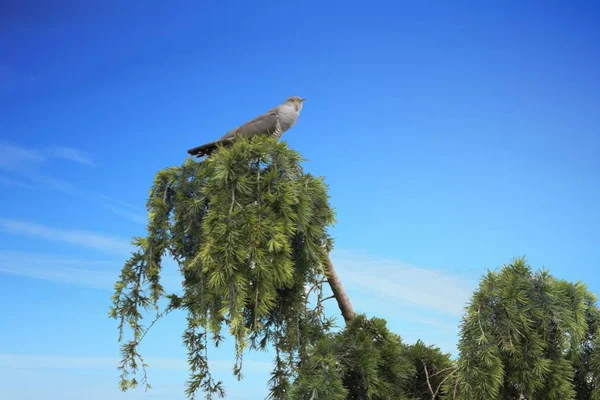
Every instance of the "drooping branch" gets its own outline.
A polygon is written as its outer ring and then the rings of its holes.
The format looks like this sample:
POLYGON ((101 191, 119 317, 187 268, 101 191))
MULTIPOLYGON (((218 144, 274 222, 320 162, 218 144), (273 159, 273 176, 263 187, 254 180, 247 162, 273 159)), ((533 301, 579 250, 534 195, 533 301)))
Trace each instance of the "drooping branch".
POLYGON ((133 327, 134 340, 127 350, 122 380, 123 391, 136 386, 135 374, 138 364, 145 367, 136 347, 146 330, 138 323, 142 318, 142 312, 167 296, 159 283, 162 257, 168 252, 176 259, 183 277, 183 296, 177 298, 176 309, 185 309, 188 314, 188 328, 184 337, 191 373, 186 392, 192 398, 199 389, 212 397, 221 395, 220 383, 210 376, 207 350, 209 337, 215 346, 222 340, 221 331, 226 327, 235 341, 235 357, 234 376, 241 378, 241 360, 246 348, 261 349, 273 344, 281 353, 284 361, 275 365, 272 392, 274 399, 286 399, 295 361, 334 324, 320 310, 306 310, 304 292, 305 285, 313 286, 321 296, 326 253, 319 247, 332 242, 327 232, 335 220, 324 181, 304 172, 301 166, 302 157, 275 138, 257 137, 251 140, 239 140, 219 147, 220 151, 213 152, 208 160, 197 162, 190 158, 180 166, 168 167, 158 172, 148 198, 148 229, 147 236, 139 239, 139 249, 126 265, 113 297, 114 306, 110 315, 133 327))
POLYGON ((337 274, 329 256, 329 254, 326 259, 326 273, 330 287, 337 302, 342 315, 347 325, 354 317, 355 315, 352 305, 342 284, 337 274))

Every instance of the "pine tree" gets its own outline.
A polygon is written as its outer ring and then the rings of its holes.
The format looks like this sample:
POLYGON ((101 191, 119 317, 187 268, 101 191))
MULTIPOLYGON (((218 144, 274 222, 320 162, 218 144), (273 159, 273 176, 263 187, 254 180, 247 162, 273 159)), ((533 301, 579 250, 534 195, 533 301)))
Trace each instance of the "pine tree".
POLYGON ((180 167, 170 167, 159 172, 150 191, 147 207, 149 215, 146 237, 134 239, 137 249, 126 263, 116 284, 110 315, 119 321, 119 339, 122 343, 121 388, 125 390, 147 382, 144 361, 137 349, 152 323, 146 327, 141 323, 145 313, 156 309, 158 318, 176 309, 187 311, 187 327, 182 338, 187 349, 191 373, 186 393, 191 397, 200 389, 209 397, 225 395, 222 383, 211 376, 207 351, 209 340, 216 345, 222 341, 224 327, 235 340, 235 364, 233 373, 241 380, 243 354, 248 349, 263 349, 272 344, 277 352, 270 386, 272 398, 286 399, 294 366, 304 350, 332 325, 332 321, 324 316, 322 307, 307 309, 306 286, 321 300, 332 243, 327 230, 334 222, 334 213, 329 205, 326 187, 322 179, 303 172, 299 154, 272 138, 258 137, 252 140, 238 140, 233 146, 220 149, 202 163, 189 159, 180 167), (177 260, 183 279, 183 295, 167 294, 160 282, 161 262, 166 255, 177 260), (168 299, 168 307, 158 312, 159 301, 168 299), (129 339, 125 337, 127 328, 131 330, 129 339))
POLYGON ((411 396, 412 399, 422 399, 435 400, 445 398, 452 398, 452 381, 455 377, 457 372, 456 364, 450 359, 450 354, 442 353, 438 347, 425 345, 420 339, 414 344, 406 347, 406 356, 412 363, 415 369, 415 373, 408 384, 407 391, 411 396))
POLYGON ((414 366, 406 355, 406 348, 399 336, 389 331, 385 320, 378 318, 367 319, 365 315, 356 315, 343 331, 323 336, 316 345, 311 348, 307 355, 307 362, 299 369, 293 392, 293 399, 370 399, 374 400, 395 399, 409 399, 406 389, 415 372, 414 366))
POLYGON ((462 399, 495 399, 536 400, 595 399, 598 395, 598 341, 600 337, 598 327, 598 310, 595 297, 580 283, 573 284, 553 277, 546 271, 533 272, 524 259, 520 258, 496 272, 489 272, 473 295, 462 324, 459 345, 458 377, 454 382, 462 399))
POLYGON ((582 283, 573 284, 553 277, 546 271, 534 273, 522 258, 496 272, 489 272, 473 295, 461 325, 460 356, 456 362, 436 348, 420 342, 409 346, 387 328, 386 320, 355 314, 328 256, 334 244, 327 231, 335 221, 324 181, 302 171, 300 155, 275 138, 261 137, 236 140, 230 147, 222 147, 201 163, 188 158, 182 165, 158 171, 149 194, 147 236, 133 239, 137 249, 125 263, 115 287, 110 315, 118 321, 122 355, 120 387, 123 391, 142 385, 148 387, 145 362, 138 349, 141 341, 158 319, 175 310, 187 312, 187 326, 183 333, 190 369, 186 392, 191 399, 200 391, 208 398, 226 396, 222 382, 212 377, 208 353, 209 343, 218 345, 227 333, 234 339, 235 347, 233 375, 242 380, 243 355, 249 350, 274 348, 274 368, 268 382, 270 399, 334 399, 478 400, 482 399, 523 400, 562 399, 600 400, 600 313, 594 296, 582 283), (183 295, 166 293, 160 281, 163 258, 172 257, 180 267, 183 295), (329 285, 346 324, 342 330, 334 329, 334 320, 325 316, 323 284, 329 285), (150 312, 156 315, 149 324, 141 323, 150 312))

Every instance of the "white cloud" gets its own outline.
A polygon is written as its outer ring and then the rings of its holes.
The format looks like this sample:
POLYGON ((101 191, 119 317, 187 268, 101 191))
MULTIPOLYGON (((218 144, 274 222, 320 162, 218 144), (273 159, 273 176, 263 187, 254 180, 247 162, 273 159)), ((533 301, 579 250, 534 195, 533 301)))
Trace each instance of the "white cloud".
POLYGON ((43 149, 27 148, 3 141, 0 141, 0 169, 17 172, 22 171, 29 171, 38 169, 42 164, 53 158, 69 160, 87 166, 94 166, 94 163, 86 153, 80 150, 72 148, 60 146, 51 146, 43 149))
POLYGON ((17 181, 8 177, 4 178, 5 182, 19 182, 23 185, 34 187, 43 187, 72 194, 79 192, 74 186, 66 182, 51 177, 43 172, 43 168, 48 162, 48 154, 37 149, 27 148, 14 145, 6 142, 0 141, 0 170, 4 170, 17 176, 21 179, 25 179, 30 182, 24 184, 21 180, 17 181))
POLYGON ((94 162, 85 152, 73 148, 58 146, 49 147, 41 151, 37 149, 27 148, 0 141, 0 169, 18 176, 19 180, 4 176, 0 176, 0 185, 7 185, 24 188, 44 188, 80 197, 97 205, 114 214, 140 224, 146 224, 146 218, 139 208, 104 195, 80 189, 71 183, 52 177, 43 172, 43 166, 53 159, 59 158, 64 159, 88 166, 95 166, 94 162), (123 206, 130 209, 126 211, 123 206), (22 182, 24 178, 27 182, 22 182))
POLYGON ((10 186, 22 188, 27 189, 32 189, 35 187, 27 183, 4 176, 0 176, 0 185, 10 186))
POLYGON ((125 218, 131 221, 141 224, 147 224, 147 218, 145 215, 133 212, 116 207, 112 205, 106 204, 101 204, 101 207, 117 215, 125 218))
POLYGON ((0 273, 16 275, 68 284, 76 286, 108 290, 112 289, 118 276, 118 269, 123 261, 99 261, 49 254, 43 254, 22 252, 0 251, 0 273))
POLYGON ((147 222, 147 218, 144 208, 130 204, 121 200, 110 197, 103 194, 92 192, 88 192, 88 198, 94 199, 93 201, 105 209, 115 214, 123 217, 137 223, 145 225, 147 222))
POLYGON ((68 194, 74 195, 81 194, 78 188, 71 184, 65 181, 53 178, 49 176, 40 174, 30 174, 28 177, 31 181, 43 187, 47 188, 68 194))
POLYGON ((88 166, 95 166, 94 162, 91 159, 86 153, 80 150, 75 149, 66 147, 57 146, 53 146, 46 149, 46 151, 50 157, 63 159, 72 161, 81 164, 88 166))
MULTIPOLYGON (((65 356, 10 354, 0 354, 0 369, 3 379, 0 389, 0 399, 50 399, 73 400, 85 399, 90 400, 120 399, 139 400, 153 399, 174 400, 185 399, 186 380, 189 375, 189 368, 185 359, 144 357, 149 362, 148 373, 152 390, 146 391, 142 387, 121 392, 118 387, 118 357, 65 356)), ((266 384, 273 364, 267 362, 251 360, 245 356, 243 372, 246 378, 238 382, 231 373, 232 362, 209 359, 209 364, 216 377, 224 383, 227 399, 236 400, 266 399, 268 392, 266 384)), ((202 397, 201 391, 196 397, 202 397)))
POLYGON ((0 169, 11 171, 30 170, 37 167, 39 164, 44 162, 45 158, 35 149, 28 149, 20 147, 4 142, 0 142, 0 169))
MULTIPOLYGON (((394 259, 375 257, 354 251, 334 251, 330 257, 356 311, 366 313, 369 318, 375 316, 386 319, 390 329, 400 335, 406 343, 413 343, 420 338, 428 344, 435 344, 443 350, 457 356, 456 344, 459 337, 459 327, 464 308, 477 284, 476 280, 461 276, 457 272, 416 266, 394 259)), ((329 304, 333 309, 337 306, 329 304)))
MULTIPOLYGON (((43 280, 80 287, 112 291, 125 261, 125 257, 108 260, 99 260, 68 256, 69 255, 8 251, 0 251, 0 274, 8 274, 43 280)), ((166 257, 163 261, 163 270, 161 274, 161 281, 167 292, 177 292, 181 290, 181 276, 176 263, 172 258, 166 257)))
MULTIPOLYGON (((115 357, 71 356, 39 355, 9 354, 0 354, 0 369, 75 369, 79 370, 84 369, 115 369, 119 362, 119 358, 115 357)), ((187 359, 175 358, 143 357, 151 370, 176 370, 185 371, 189 370, 187 359)), ((272 369, 272 365, 270 362, 253 360, 244 358, 244 373, 269 373, 272 369)), ((219 372, 230 372, 234 364, 234 360, 208 360, 212 371, 219 372)))
POLYGON ((461 315, 474 287, 474 283, 459 276, 455 273, 444 272, 415 266, 396 260, 370 257, 352 252, 336 252, 332 253, 332 260, 343 283, 347 289, 366 294, 382 301, 391 299, 423 308, 452 315, 461 315))
POLYGON ((132 251, 133 247, 127 240, 113 236, 86 231, 55 228, 19 220, 4 219, 0 218, 0 229, 10 234, 27 236, 40 238, 42 239, 70 244, 114 254, 123 254, 132 251))
POLYGON ((144 212, 144 209, 140 207, 112 197, 103 194, 97 193, 90 193, 93 195, 97 197, 106 201, 114 203, 124 207, 129 208, 137 212, 144 212))

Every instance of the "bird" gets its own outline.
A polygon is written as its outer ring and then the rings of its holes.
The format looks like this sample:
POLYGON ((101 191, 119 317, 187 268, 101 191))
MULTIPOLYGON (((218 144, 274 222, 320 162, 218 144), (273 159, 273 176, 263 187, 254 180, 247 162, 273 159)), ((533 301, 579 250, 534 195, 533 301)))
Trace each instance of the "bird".
POLYGON ((259 135, 268 135, 279 138, 295 124, 303 107, 305 99, 298 96, 293 96, 288 98, 285 102, 277 106, 249 121, 229 131, 217 140, 188 150, 187 152, 192 156, 200 157, 211 154, 216 149, 218 144, 230 143, 235 139, 240 137, 249 138, 259 135))

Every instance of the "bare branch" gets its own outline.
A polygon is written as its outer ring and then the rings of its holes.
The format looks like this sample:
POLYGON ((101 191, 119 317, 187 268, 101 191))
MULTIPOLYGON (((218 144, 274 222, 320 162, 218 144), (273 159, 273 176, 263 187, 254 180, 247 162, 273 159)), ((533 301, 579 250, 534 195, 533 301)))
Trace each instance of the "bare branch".
POLYGON ((424 360, 422 360, 422 362, 426 376, 426 381, 429 389, 432 395, 432 400, 435 400, 436 394, 438 392, 434 392, 434 391, 431 385, 429 374, 426 364, 424 360))
POLYGON ((354 318, 355 314, 351 303, 336 272, 328 254, 326 260, 326 274, 335 299, 337 300, 338 306, 344 319, 347 324, 354 318))
POLYGON ((453 368, 455 369, 452 371, 446 376, 442 380, 438 386, 435 392, 434 396, 436 396, 446 380, 452 376, 457 372, 457 368, 453 368))

